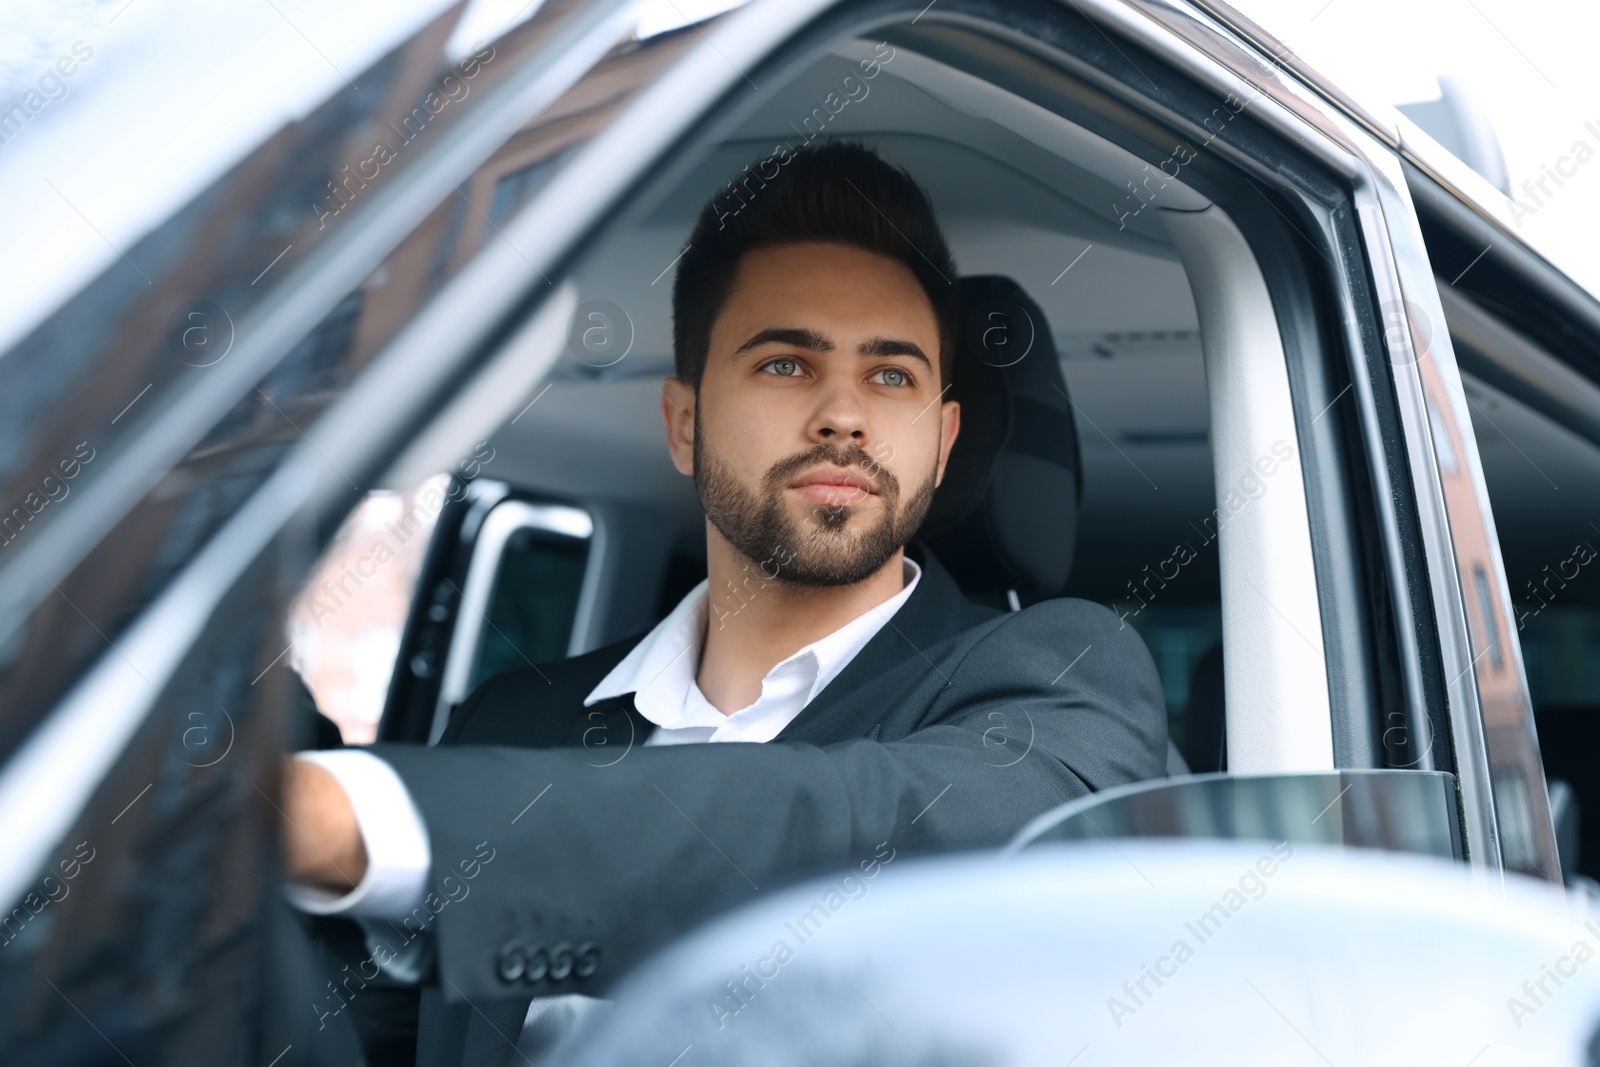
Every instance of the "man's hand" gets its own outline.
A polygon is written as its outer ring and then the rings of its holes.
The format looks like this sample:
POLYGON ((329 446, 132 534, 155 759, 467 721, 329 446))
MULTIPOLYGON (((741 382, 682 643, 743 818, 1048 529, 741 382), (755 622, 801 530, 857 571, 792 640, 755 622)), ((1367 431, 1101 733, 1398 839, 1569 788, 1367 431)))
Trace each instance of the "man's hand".
POLYGON ((352 805, 333 775, 313 762, 291 758, 285 761, 283 802, 285 873, 289 881, 346 892, 358 885, 367 870, 368 858, 352 805))

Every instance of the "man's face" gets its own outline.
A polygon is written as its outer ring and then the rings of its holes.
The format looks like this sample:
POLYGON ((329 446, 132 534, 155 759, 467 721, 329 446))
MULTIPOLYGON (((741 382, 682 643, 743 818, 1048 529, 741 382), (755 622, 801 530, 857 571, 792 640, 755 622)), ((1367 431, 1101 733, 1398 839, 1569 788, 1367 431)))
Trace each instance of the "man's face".
POLYGON ((938 326, 931 303, 910 269, 895 260, 846 245, 810 241, 760 248, 745 254, 728 301, 715 323, 699 394, 675 378, 663 390, 663 410, 675 466, 693 477, 710 522, 735 549, 780 579, 802 585, 847 585, 874 575, 915 532, 925 516, 959 428, 959 404, 941 399, 938 326))

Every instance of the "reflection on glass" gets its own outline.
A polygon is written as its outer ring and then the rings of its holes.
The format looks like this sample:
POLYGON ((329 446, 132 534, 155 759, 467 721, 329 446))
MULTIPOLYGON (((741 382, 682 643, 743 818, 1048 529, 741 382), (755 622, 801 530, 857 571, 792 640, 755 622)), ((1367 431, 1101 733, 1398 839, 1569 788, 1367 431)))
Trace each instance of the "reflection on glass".
POLYGON ((1213 774, 1137 783, 1088 796, 1040 817, 1022 831, 1011 846, 1015 850, 1046 842, 1149 838, 1255 839, 1378 849, 1459 859, 1463 856, 1456 813, 1454 776, 1446 772, 1381 769, 1270 775, 1213 774))

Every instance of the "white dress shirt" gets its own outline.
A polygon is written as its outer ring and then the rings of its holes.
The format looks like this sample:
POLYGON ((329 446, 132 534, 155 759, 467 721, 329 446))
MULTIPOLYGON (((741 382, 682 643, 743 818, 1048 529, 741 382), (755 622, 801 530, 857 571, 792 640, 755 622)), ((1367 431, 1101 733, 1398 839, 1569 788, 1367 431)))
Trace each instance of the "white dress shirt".
MULTIPOLYGON (((920 579, 920 566, 904 556, 904 587, 899 593, 776 664, 763 678, 760 698, 750 705, 725 715, 707 700, 695 680, 708 621, 708 580, 700 583, 618 663, 584 700, 584 706, 632 692, 637 712, 656 725, 645 746, 706 742, 765 742, 777 736, 825 686, 835 678, 908 599, 920 579)), ((295 883, 285 887, 291 901, 305 912, 397 921, 424 903, 432 857, 423 821, 401 779, 385 761, 357 748, 297 754, 331 772, 350 798, 368 856, 367 872, 355 888, 343 895, 295 883)), ((719 617, 712 625, 738 625, 737 611, 719 617)))

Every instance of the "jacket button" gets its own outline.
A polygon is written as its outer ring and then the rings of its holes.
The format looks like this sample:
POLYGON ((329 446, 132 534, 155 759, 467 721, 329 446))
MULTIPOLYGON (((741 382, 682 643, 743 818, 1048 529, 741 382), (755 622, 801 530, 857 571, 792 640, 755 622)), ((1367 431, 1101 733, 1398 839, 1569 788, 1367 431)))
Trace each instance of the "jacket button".
POLYGON ((579 945, 576 951, 576 960, 573 973, 579 978, 587 978, 593 975, 598 970, 600 958, 600 948, 596 942, 590 941, 579 945))
POLYGON ((549 976, 553 981, 563 981, 572 974, 574 964, 573 946, 568 942, 562 942, 552 948, 549 976))
POLYGON ((526 968, 523 976, 525 981, 530 984, 535 984, 543 980, 549 971, 549 958, 544 946, 538 946, 527 957, 526 968))
POLYGON ((518 941, 508 941, 500 950, 497 961, 497 972, 501 980, 508 983, 514 982, 525 973, 526 960, 523 946, 518 941))

